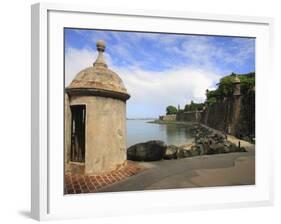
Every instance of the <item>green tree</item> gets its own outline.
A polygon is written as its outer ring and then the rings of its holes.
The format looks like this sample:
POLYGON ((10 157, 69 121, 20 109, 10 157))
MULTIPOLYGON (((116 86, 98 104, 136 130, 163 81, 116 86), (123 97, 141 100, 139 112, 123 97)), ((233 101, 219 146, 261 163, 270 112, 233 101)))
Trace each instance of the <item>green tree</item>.
POLYGON ((167 107, 166 110, 166 114, 168 115, 172 114, 176 114, 177 112, 177 108, 171 105, 167 107))
POLYGON ((202 110, 204 108, 205 104, 203 103, 194 103, 194 101, 190 101, 192 102, 190 104, 186 104, 184 110, 185 111, 191 111, 202 110))
POLYGON ((185 111, 190 111, 190 105, 188 104, 186 104, 184 110, 185 111))
POLYGON ((211 105, 217 102, 216 98, 214 97, 210 97, 212 98, 208 98, 206 101, 207 104, 210 105, 211 105))
MULTIPOLYGON (((220 79, 220 82, 216 85, 218 86, 216 90, 209 91, 211 90, 206 91, 207 98, 206 101, 208 104, 213 103, 219 101, 225 97, 230 97, 233 93, 233 80, 236 75, 235 73, 231 73, 231 74, 220 79)), ((243 74, 239 74, 238 76, 240 80, 241 90, 241 94, 245 94, 251 89, 255 86, 255 72, 250 72, 252 73, 243 74)))

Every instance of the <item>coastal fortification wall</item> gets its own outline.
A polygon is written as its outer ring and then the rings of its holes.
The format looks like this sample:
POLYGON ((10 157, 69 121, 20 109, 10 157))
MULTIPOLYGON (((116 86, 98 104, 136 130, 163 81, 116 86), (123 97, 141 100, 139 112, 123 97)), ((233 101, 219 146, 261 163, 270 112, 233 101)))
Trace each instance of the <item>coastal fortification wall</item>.
POLYGON ((231 97, 225 99, 221 102, 216 103, 209 106, 206 109, 202 114, 201 123, 205 124, 208 126, 236 136, 242 138, 255 137, 255 90, 250 90, 247 94, 239 96, 235 96, 231 97))
POLYGON ((197 122, 201 122, 202 116, 202 111, 198 111, 190 112, 191 111, 188 112, 178 113, 176 119, 178 121, 197 122))
POLYGON ((231 127, 236 126, 232 123, 232 119, 234 107, 234 100, 231 98, 225 98, 222 102, 218 102, 208 106, 204 112, 203 111, 202 116, 201 123, 202 123, 206 125, 215 129, 220 130, 227 133, 231 133, 232 131, 231 127))
POLYGON ((254 137, 255 135, 255 90, 250 90, 247 94, 241 97, 241 105, 240 114, 236 127, 236 131, 235 135, 239 137, 251 136, 254 137))
POLYGON ((206 107, 205 110, 201 111, 178 113, 176 119, 178 121, 195 122, 199 122, 204 124, 210 127, 224 132, 230 134, 234 135, 240 138, 251 138, 255 136, 255 90, 250 90, 247 94, 243 95, 229 97, 225 97, 221 102, 214 103, 206 107))

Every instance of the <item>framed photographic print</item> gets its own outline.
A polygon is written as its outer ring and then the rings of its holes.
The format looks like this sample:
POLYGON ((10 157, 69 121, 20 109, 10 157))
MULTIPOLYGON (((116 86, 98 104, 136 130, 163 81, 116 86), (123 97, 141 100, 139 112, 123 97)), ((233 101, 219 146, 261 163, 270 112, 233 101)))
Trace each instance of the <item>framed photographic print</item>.
POLYGON ((134 214, 213 208, 270 205, 273 200, 272 149, 270 137, 265 126, 272 121, 267 112, 268 96, 266 92, 270 87, 272 38, 273 20, 268 18, 177 12, 97 9, 93 7, 40 3, 32 6, 32 197, 32 217, 38 220, 134 214))

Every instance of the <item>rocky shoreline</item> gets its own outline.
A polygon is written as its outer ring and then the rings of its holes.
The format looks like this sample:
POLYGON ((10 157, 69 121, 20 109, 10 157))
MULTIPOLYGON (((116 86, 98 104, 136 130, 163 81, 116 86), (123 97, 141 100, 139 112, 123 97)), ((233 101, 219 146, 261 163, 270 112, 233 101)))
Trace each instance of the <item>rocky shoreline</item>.
POLYGON ((146 123, 161 124, 174 124, 183 125, 187 125, 192 126, 198 124, 197 122, 193 122, 179 121, 175 121, 169 120, 171 121, 167 120, 152 120, 154 121, 149 121, 146 123))
MULTIPOLYGON (((225 135, 217 131, 210 129, 199 124, 192 124, 190 130, 195 139, 195 142, 191 144, 187 144, 179 146, 173 145, 166 145, 163 141, 155 140, 150 141, 136 144, 132 146, 127 149, 127 159, 134 161, 152 161, 163 160, 178 159, 196 156, 227 153, 238 152, 246 152, 245 148, 240 146, 240 141, 237 145, 233 143, 227 139, 227 135, 225 135)), ((176 122, 169 122, 174 124, 176 122)))

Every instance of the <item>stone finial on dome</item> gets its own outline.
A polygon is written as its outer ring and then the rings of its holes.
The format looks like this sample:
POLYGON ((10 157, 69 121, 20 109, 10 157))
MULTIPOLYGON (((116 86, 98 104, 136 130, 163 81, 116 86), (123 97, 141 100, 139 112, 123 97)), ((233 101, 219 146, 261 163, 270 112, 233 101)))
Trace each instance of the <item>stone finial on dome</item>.
POLYGON ((105 42, 102 40, 98 40, 96 44, 98 53, 98 56, 96 60, 93 64, 94 67, 100 67, 98 66, 105 67, 107 68, 107 66, 103 53, 104 52, 106 47, 105 46, 105 42))
POLYGON ((98 40, 96 44, 98 52, 99 51, 100 51, 104 52, 105 50, 105 42, 102 40, 98 40))

